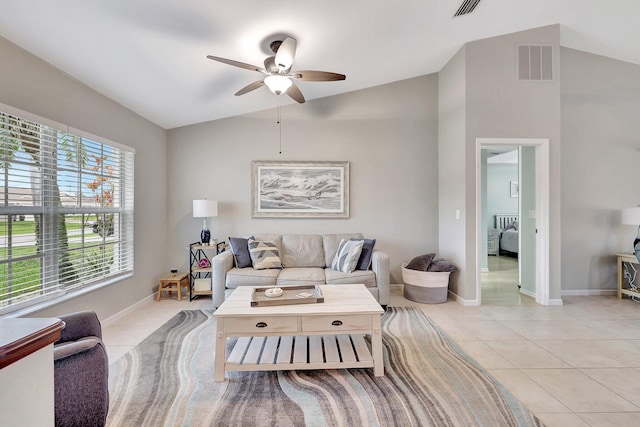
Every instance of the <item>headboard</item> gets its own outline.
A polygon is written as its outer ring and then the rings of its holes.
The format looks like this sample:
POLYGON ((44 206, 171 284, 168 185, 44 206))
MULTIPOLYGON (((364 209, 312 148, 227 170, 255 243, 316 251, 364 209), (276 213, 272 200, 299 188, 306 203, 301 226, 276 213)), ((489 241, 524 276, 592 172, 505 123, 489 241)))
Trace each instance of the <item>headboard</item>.
POLYGON ((495 217, 495 228, 502 230, 503 230, 510 224, 514 221, 518 221, 518 215, 516 214, 496 214, 495 217))

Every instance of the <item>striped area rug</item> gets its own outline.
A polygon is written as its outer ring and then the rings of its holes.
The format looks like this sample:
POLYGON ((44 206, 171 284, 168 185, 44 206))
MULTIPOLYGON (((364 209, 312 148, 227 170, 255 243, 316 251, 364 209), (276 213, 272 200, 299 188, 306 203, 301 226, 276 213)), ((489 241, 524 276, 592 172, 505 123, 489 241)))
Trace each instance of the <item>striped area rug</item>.
POLYGON ((126 355, 110 365, 110 407, 108 426, 413 426, 541 426, 540 422, 513 396, 472 359, 462 352, 453 341, 416 307, 390 307, 382 317, 385 377, 374 377, 371 369, 328 370, 264 372, 230 372, 224 382, 213 382, 213 364, 215 321, 208 311, 182 311, 126 355))

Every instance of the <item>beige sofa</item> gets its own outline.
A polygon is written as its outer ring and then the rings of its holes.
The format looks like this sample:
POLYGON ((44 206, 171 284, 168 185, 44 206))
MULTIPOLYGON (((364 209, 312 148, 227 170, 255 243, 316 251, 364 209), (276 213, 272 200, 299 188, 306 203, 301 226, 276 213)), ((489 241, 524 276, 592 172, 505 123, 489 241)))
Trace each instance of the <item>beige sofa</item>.
POLYGON ((341 239, 363 238, 362 233, 353 234, 316 234, 254 235, 255 240, 274 242, 279 252, 283 267, 282 269, 273 269, 257 270, 252 267, 236 268, 232 251, 228 250, 217 255, 211 259, 213 302, 214 307, 219 307, 230 292, 238 286, 277 286, 282 287, 298 285, 333 284, 364 284, 383 307, 389 304, 389 258, 387 254, 373 248, 370 270, 356 270, 350 273, 345 273, 330 269, 331 264, 340 244, 341 239))

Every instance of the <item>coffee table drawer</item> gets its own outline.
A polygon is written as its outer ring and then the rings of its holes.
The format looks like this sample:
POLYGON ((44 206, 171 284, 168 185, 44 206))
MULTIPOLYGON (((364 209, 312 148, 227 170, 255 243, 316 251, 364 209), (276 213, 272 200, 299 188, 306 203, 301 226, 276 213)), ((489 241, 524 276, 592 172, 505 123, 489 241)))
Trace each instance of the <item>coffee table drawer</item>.
POLYGON ((372 327, 372 317, 369 315, 341 315, 304 316, 301 318, 302 332, 315 332, 322 331, 335 332, 343 330, 358 330, 365 329, 370 330, 372 327))
POLYGON ((264 318, 256 317, 241 317, 230 319, 226 319, 225 330, 227 333, 238 334, 246 333, 248 334, 280 332, 293 332, 297 331, 297 317, 293 316, 273 316, 264 318))

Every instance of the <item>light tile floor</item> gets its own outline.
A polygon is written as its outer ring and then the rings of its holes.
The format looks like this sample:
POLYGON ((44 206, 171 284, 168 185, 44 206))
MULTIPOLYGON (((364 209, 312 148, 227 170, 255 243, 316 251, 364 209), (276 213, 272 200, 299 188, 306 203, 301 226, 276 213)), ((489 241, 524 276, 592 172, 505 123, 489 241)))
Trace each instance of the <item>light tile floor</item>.
MULTIPOLYGON (((522 303, 510 302, 499 296, 494 305, 487 302, 482 307, 464 307, 451 300, 443 304, 422 304, 406 300, 403 295, 401 286, 391 286, 391 306, 418 306, 456 341, 462 349, 475 359, 520 400, 548 426, 640 426, 640 305, 628 299, 619 300, 614 297, 564 297, 564 306, 543 307, 526 300, 522 303)), ((180 310, 188 309, 211 308, 211 299, 203 298, 189 302, 164 297, 160 302, 150 299, 136 305, 135 309, 104 324, 104 338, 111 362, 115 361, 180 310)))

